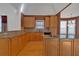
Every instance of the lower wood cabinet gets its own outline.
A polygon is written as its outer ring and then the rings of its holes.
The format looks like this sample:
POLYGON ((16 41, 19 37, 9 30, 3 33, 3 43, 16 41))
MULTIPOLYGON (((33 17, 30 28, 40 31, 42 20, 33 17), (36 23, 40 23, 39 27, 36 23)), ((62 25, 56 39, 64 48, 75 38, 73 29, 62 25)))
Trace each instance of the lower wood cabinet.
POLYGON ((9 37, 3 38, 1 38, 0 41, 0 56, 14 56, 18 55, 18 54, 26 44, 27 43, 30 41, 39 41, 43 40, 43 38, 42 33, 36 32, 32 32, 34 33, 25 33, 20 35, 16 35, 16 36, 8 38, 9 37))
POLYGON ((42 41, 43 39, 43 33, 41 32, 28 32, 27 37, 28 35, 28 40, 31 41, 42 41))
MULTIPOLYGON (((18 55, 18 54, 26 44, 27 43, 29 42, 30 37, 31 37, 31 41, 34 41, 35 40, 39 42, 41 39, 42 41, 41 42, 41 46, 42 46, 40 50, 41 52, 42 50, 43 55, 48 56, 79 56, 79 39, 72 40, 70 39, 60 39, 59 41, 59 38, 45 38, 41 36, 39 37, 38 38, 39 34, 39 33, 34 34, 36 33, 32 33, 33 35, 32 36, 35 35, 34 38, 30 36, 31 35, 27 35, 29 34, 27 33, 20 35, 9 38, 0 38, 0 56, 14 56, 18 55), (38 37, 35 37, 36 36, 38 37)), ((38 48, 40 48, 40 44, 39 46, 37 45, 38 48)), ((36 47, 35 50, 37 49, 36 47)), ((42 34, 41 32, 40 34, 42 34)))
POLYGON ((0 56, 15 56, 21 51, 24 46, 24 44, 25 46, 28 41, 26 37, 27 37, 26 33, 24 34, 18 35, 13 37, 9 37, 8 39, 8 37, 0 38, 0 56))
POLYGON ((14 38, 10 39, 11 41, 10 46, 11 44, 10 49, 11 47, 11 51, 10 51, 12 56, 15 56, 21 51, 28 41, 26 38, 28 36, 25 34, 21 35, 20 35, 13 37, 14 38))
POLYGON ((12 37, 14 38, 10 39, 10 45, 11 51, 10 52, 12 56, 15 56, 19 51, 19 44, 18 40, 19 42, 18 37, 12 37))
POLYGON ((8 38, 4 39, 6 38, 0 38, 0 56, 6 56, 10 55, 10 46, 9 48, 10 42, 8 38))
POLYGON ((73 54, 73 40, 65 39, 61 39, 60 42, 60 56, 72 56, 73 54))
POLYGON ((46 39, 46 44, 45 42, 46 45, 46 49, 45 47, 46 51, 46 55, 49 56, 58 56, 59 54, 59 39, 58 38, 55 38, 51 39, 46 39))
POLYGON ((79 56, 79 39, 75 39, 74 42, 74 56, 79 56))

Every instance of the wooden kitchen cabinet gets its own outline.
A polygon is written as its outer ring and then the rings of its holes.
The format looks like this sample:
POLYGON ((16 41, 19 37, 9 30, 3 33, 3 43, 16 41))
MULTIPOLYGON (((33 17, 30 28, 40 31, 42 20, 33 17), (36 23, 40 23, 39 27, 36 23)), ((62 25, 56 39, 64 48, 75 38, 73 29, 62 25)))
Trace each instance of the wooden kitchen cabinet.
POLYGON ((47 16, 45 18, 45 28, 49 28, 50 24, 50 18, 51 17, 47 16))
POLYGON ((17 36, 5 37, 6 36, 0 37, 0 56, 16 56, 23 48, 28 42, 29 39, 27 39, 27 33, 21 33, 19 36, 18 34, 16 35, 16 33, 12 35, 15 35, 17 36))
POLYGON ((79 39, 75 39, 74 42, 74 56, 79 56, 79 39))
POLYGON ((54 38, 48 39, 47 37, 46 42, 46 49, 45 47, 46 51, 46 55, 49 56, 59 56, 59 39, 58 38, 54 38))
POLYGON ((58 34, 58 24, 59 24, 57 16, 50 16, 50 31, 52 32, 52 36, 57 36, 58 34))
POLYGON ((19 51, 19 44, 18 40, 19 42, 18 37, 13 37, 11 40, 10 38, 11 42, 10 40, 11 44, 11 54, 12 56, 16 56, 19 51))
POLYGON ((65 39, 61 39, 60 42, 60 56, 73 56, 73 40, 65 39))
POLYGON ((0 56, 6 56, 10 55, 10 42, 8 38, 0 38, 0 56))
POLYGON ((11 54, 12 56, 16 56, 23 48, 27 43, 28 41, 26 37, 27 37, 26 33, 24 33, 24 34, 16 36, 12 38, 11 39, 11 54))
POLYGON ((24 16, 23 22, 23 26, 26 28, 34 28, 35 26, 35 17, 33 16, 28 16, 30 17, 24 16))
POLYGON ((34 32, 36 33, 32 33, 32 40, 35 41, 39 41, 43 40, 43 36, 41 35, 44 35, 40 32, 34 32))
POLYGON ((58 21, 57 16, 50 16, 50 27, 57 27, 57 25, 58 21))
POLYGON ((39 32, 29 32, 27 35, 27 37, 29 41, 39 41, 43 40, 43 33, 39 32))

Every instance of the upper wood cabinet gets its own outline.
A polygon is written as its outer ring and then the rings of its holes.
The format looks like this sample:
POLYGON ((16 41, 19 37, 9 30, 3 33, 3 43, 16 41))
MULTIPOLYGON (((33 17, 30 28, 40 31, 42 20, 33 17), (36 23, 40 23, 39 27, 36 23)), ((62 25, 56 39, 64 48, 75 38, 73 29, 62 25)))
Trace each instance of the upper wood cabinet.
POLYGON ((50 24, 50 18, 51 17, 47 16, 45 18, 45 28, 49 28, 50 24))
POLYGON ((53 36, 57 36, 58 34, 58 29, 59 21, 58 23, 59 18, 58 20, 57 16, 50 16, 50 31, 51 31, 53 36))
POLYGON ((73 54, 73 40, 66 40, 68 39, 64 40, 63 39, 61 40, 60 41, 60 56, 72 56, 73 54))
POLYGON ((50 27, 57 27, 58 21, 57 16, 50 16, 50 27))
POLYGON ((34 28, 35 26, 35 17, 33 16, 28 16, 30 17, 24 16, 23 26, 26 28, 34 28))

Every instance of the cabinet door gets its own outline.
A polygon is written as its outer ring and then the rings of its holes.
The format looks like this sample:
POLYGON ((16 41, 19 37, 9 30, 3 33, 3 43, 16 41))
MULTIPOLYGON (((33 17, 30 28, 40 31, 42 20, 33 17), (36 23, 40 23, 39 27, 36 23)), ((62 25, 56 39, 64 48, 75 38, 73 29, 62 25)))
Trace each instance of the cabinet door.
POLYGON ((46 17, 45 18, 45 28, 49 28, 50 22, 49 24, 50 20, 50 17, 48 16, 46 17))
POLYGON ((43 36, 43 34, 39 32, 32 32, 30 37, 31 39, 29 40, 34 41, 41 41, 43 38, 42 34, 43 36))
POLYGON ((60 40, 60 56, 72 56, 73 54, 73 40, 69 40, 65 39, 67 40, 60 40))
POLYGON ((58 56, 59 54, 59 40, 56 38, 52 39, 47 39, 46 42, 46 53, 47 51, 46 55, 51 56, 58 56))
POLYGON ((23 20, 24 25, 22 25, 26 28, 34 28, 35 26, 35 17, 24 17, 24 22, 23 20))
POLYGON ((53 36, 57 36, 58 32, 57 28, 58 30, 58 21, 57 16, 51 16, 50 19, 50 31, 51 31, 53 36))
POLYGON ((37 41, 41 41, 43 38, 42 34, 43 36, 43 34, 39 32, 35 32, 37 33, 34 33, 34 40, 37 41))
POLYGON ((58 22, 57 16, 51 16, 50 19, 50 27, 56 27, 58 22))
POLYGON ((7 39, 0 39, 0 56, 6 56, 10 55, 9 52, 10 54, 9 46, 10 48, 9 43, 9 39, 5 38, 7 39))
POLYGON ((23 37, 23 33, 22 35, 17 36, 18 40, 18 43, 19 51, 23 48, 24 44, 25 45, 23 37))
POLYGON ((18 40, 18 38, 17 37, 13 37, 11 40, 11 54, 12 56, 16 56, 19 51, 18 40))
POLYGON ((79 56, 79 39, 75 39, 74 42, 74 54, 75 56, 79 56))

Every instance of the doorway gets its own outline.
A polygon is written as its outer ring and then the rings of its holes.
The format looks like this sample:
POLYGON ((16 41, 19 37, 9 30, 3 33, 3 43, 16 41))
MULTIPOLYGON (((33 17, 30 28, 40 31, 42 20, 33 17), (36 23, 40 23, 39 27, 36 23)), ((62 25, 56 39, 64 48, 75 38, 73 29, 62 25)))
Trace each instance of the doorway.
POLYGON ((7 32, 7 16, 0 16, 0 32, 7 32))

